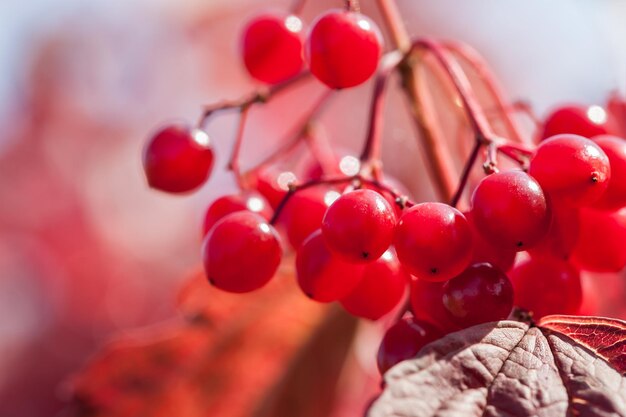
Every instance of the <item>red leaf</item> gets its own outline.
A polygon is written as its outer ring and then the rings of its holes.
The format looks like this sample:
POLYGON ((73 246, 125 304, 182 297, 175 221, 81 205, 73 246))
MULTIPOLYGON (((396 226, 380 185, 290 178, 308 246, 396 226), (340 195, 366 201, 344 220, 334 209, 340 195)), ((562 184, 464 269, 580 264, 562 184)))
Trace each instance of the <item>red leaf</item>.
POLYGON ((559 332, 512 321, 503 321, 480 325, 451 334, 423 348, 416 358, 400 363, 385 374, 386 389, 369 410, 370 417, 396 416, 411 417, 447 416, 451 417, 494 416, 511 417, 626 416, 626 379, 613 367, 586 347, 559 332))
POLYGON ((542 328, 555 331, 565 335, 582 345, 588 348, 607 361, 622 374, 626 374, 626 322, 620 320, 607 318, 555 315, 543 317, 538 324, 542 328))

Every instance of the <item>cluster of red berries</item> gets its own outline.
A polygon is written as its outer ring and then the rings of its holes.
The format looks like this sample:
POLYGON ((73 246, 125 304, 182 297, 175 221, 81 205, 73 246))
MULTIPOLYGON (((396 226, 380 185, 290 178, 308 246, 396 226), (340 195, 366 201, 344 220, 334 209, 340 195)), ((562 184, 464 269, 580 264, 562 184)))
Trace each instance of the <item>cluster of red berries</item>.
MULTIPOLYGON (((626 140, 607 134, 573 108, 563 108, 544 122, 544 138, 530 156, 528 166, 521 170, 493 171, 474 187, 469 210, 464 213, 447 204, 433 202, 413 203, 404 195, 366 175, 354 175, 332 180, 306 178, 299 186, 266 170, 258 173, 250 189, 215 200, 207 210, 204 225, 203 262, 209 282, 223 290, 240 294, 261 288, 276 274, 288 242, 294 252, 298 285, 309 298, 321 302, 338 301, 352 315, 376 320, 400 306, 410 287, 409 313, 392 325, 383 339, 378 357, 381 371, 416 353, 425 344, 449 332, 480 323, 505 319, 515 305, 533 313, 537 317, 552 313, 577 314, 582 298, 580 271, 618 272, 626 266, 626 140)), ((304 40, 302 23, 297 16, 262 15, 250 22, 243 33, 243 63, 253 78, 268 84, 279 84, 298 75, 306 64, 312 75, 334 90, 362 84, 375 73, 382 51, 382 37, 373 20, 351 10, 332 10, 317 18, 304 40)), ((211 172, 214 156, 208 135, 199 129, 170 125, 153 136, 144 151, 144 168, 150 187, 173 193, 189 192, 204 184, 211 172)))

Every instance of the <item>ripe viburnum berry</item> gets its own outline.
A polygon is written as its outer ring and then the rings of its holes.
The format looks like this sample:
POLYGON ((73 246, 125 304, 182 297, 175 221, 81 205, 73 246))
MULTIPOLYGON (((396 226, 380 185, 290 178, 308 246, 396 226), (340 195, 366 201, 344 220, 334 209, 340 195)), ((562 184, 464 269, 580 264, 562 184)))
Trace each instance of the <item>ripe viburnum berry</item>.
POLYGON ((546 197, 538 183, 531 176, 521 171, 504 171, 487 176, 478 184, 472 196, 472 202, 471 217, 478 232, 482 234, 484 238, 494 245, 499 245, 508 250, 524 250, 536 244, 547 232, 551 219, 551 214, 546 197))
POLYGON ((270 224, 259 214, 248 211, 239 211, 227 215, 217 222, 205 238, 203 246, 203 261, 208 280, 216 287, 226 291, 237 293, 243 293, 252 291, 262 287, 273 277, 280 263, 282 255, 282 250, 279 240, 278 234, 270 224))
POLYGON ((509 273, 515 290, 515 304, 520 307, 529 310, 535 319, 551 314, 578 314, 582 299, 582 293, 581 282, 578 270, 569 263, 549 255, 534 255, 515 266, 509 273))
POLYGON ((572 253, 572 263, 582 269, 597 272, 620 272, 626 265, 626 208, 615 212, 598 211, 591 209, 581 209, 580 216, 580 228, 579 237, 572 253))
POLYGON ((546 119, 543 125, 543 130, 541 133, 541 139, 545 139, 555 135, 568 133, 582 136, 588 138, 598 135, 602 135, 607 133, 606 122, 606 114, 603 109, 597 106, 587 107, 576 105, 570 105, 555 109, 546 119))
POLYGON ((467 221, 461 212, 446 204, 431 202, 416 205, 406 210, 397 225, 394 240, 394 247, 403 266, 413 275, 420 279, 431 281, 445 281, 461 273, 470 263, 472 256, 472 232, 467 221))
POLYGON ((411 317, 406 317, 401 319, 388 329, 384 336, 378 351, 377 360, 378 369, 382 374, 398 363, 414 357, 425 345, 438 339, 443 336, 439 331, 428 323, 417 320, 411 317))
POLYGON ((513 287, 507 276, 497 268, 487 263, 473 264, 461 274, 447 282, 443 288, 443 302, 451 320, 463 327, 467 327, 486 322, 502 320, 509 315, 513 306, 513 287))
POLYGON ((208 178, 213 167, 214 155, 208 135, 203 131, 180 124, 168 125, 156 133, 149 141, 144 149, 143 158, 143 165, 145 174, 150 187, 163 191, 173 193, 182 193, 191 191, 202 185, 208 178))
POLYGON ((404 270, 396 256, 395 251, 390 248, 377 260, 365 266, 362 279, 350 294, 339 301, 347 311, 356 316, 376 320, 390 312, 403 298, 409 283, 409 276, 404 270))
POLYGON ((359 189, 343 194, 329 206, 324 216, 321 227, 322 233, 329 248, 338 254, 353 262, 370 262, 379 258, 389 247, 393 238, 396 221, 394 210, 384 197, 375 191, 367 189, 359 189))
POLYGON ((222 196, 215 200, 209 207, 206 212, 203 227, 203 236, 206 235, 216 222, 228 214, 239 211, 246 210, 257 213, 267 220, 271 219, 272 211, 268 203, 259 193, 253 192, 241 192, 243 193, 222 196))
POLYGON ((321 302, 327 302, 336 301, 347 296, 356 288, 363 276, 364 266, 348 262, 329 250, 319 228, 303 242, 296 254, 296 270, 298 283, 303 292, 311 299, 321 302))
POLYGON ((296 75, 303 69, 303 51, 302 21, 295 15, 285 15, 263 14, 255 18, 248 23, 243 32, 242 47, 243 58, 246 68, 252 77, 267 84, 276 84, 286 80, 296 75))
POLYGON ((373 75, 377 68, 382 49, 382 36, 376 24, 369 18, 357 12, 335 9, 329 11, 317 18, 313 24, 306 40, 305 53, 312 74, 329 87, 337 89, 352 87, 363 83, 373 75))
POLYGON ((562 134, 547 139, 539 145, 529 167, 529 173, 541 186, 544 191, 556 202, 574 207, 588 206, 597 201, 607 189, 611 173, 609 159, 603 150, 594 142, 581 136, 569 134, 562 134))

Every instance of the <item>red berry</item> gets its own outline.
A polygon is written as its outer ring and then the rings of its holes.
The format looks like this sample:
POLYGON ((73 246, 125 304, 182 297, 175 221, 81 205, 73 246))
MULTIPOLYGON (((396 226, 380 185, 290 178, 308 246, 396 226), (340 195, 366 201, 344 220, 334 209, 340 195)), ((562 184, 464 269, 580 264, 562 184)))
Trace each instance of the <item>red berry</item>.
POLYGON ((319 302, 329 302, 338 300, 347 296, 356 288, 363 276, 364 266, 347 262, 331 252, 327 247, 320 230, 317 230, 306 239, 297 251, 296 258, 296 265, 297 279, 301 289, 310 298, 319 302))
POLYGON ((538 147, 529 167, 529 174, 535 178, 545 192, 556 202, 576 207, 587 206, 598 200, 606 190, 610 179, 610 166, 608 157, 600 147, 592 141, 581 136, 569 134, 562 134, 550 138, 542 142, 538 147))
POLYGON ((299 191, 292 195, 279 217, 280 224, 286 229, 288 239, 291 245, 294 249, 298 249, 304 240, 315 231, 321 227, 322 221, 327 209, 339 195, 337 192, 323 186, 318 187, 314 187, 299 191))
POLYGON ((271 219, 272 211, 268 202, 259 194, 255 192, 245 192, 243 193, 222 196, 215 200, 209 207, 205 215, 203 227, 203 236, 206 235, 216 222, 228 214, 239 211, 246 210, 257 213, 267 220, 271 219))
POLYGON ((473 264, 461 274, 447 282, 443 288, 443 303, 452 321, 461 326, 467 327, 486 322, 496 321, 504 319, 509 315, 513 306, 513 287, 507 276, 500 270, 487 263, 473 264))
POLYGON ((223 290, 236 293, 250 292, 264 286, 274 275, 281 261, 282 251, 277 232, 258 214, 247 211, 239 211, 226 216, 216 223, 204 240, 203 251, 203 261, 207 277, 214 286, 223 290))
POLYGON ((626 208, 613 213, 588 209, 582 209, 580 213, 580 232, 578 241, 572 254, 572 262, 581 269, 598 272, 619 272, 626 266, 626 208))
POLYGON ((302 70, 303 64, 302 52, 303 46, 302 28, 303 24, 297 16, 291 15, 281 15, 263 14, 250 21, 243 32, 242 47, 244 64, 252 77, 262 82, 270 84, 276 84, 286 80, 296 75, 302 70))
POLYGON ((515 304, 532 312, 535 319, 551 314, 577 314, 582 300, 582 291, 579 273, 572 265, 565 261, 549 256, 531 256, 530 258, 518 264, 511 270, 510 275, 515 291, 515 304))
POLYGON ((579 209, 560 205, 554 205, 551 207, 552 215, 551 223, 545 236, 534 246, 528 251, 532 254, 539 254, 543 255, 548 254, 563 260, 568 260, 579 238, 580 222, 579 209))
POLYGON ((353 315, 372 320, 376 320, 388 313, 403 299, 409 281, 409 277, 402 267, 393 249, 389 249, 377 260, 365 266, 363 277, 357 286, 348 296, 341 299, 342 306, 353 315))
POLYGON ((626 139, 613 136, 603 135, 592 139, 605 153, 609 159, 611 175, 606 190, 599 200, 594 203, 593 208, 609 210, 616 210, 626 206, 626 139))
POLYGON ((463 271, 471 261, 472 253, 472 233, 467 221, 461 212, 448 205, 440 203, 429 202, 416 205, 406 210, 397 225, 394 239, 394 243, 399 259, 407 271, 419 278, 430 281, 444 281, 449 279, 463 271))
POLYGON ((213 165, 214 155, 208 135, 203 131, 182 125, 169 125, 156 133, 146 145, 143 155, 143 165, 148 184, 153 188, 172 193, 182 193, 191 191, 199 187, 208 179, 213 165))
POLYGON ((305 52, 308 63, 312 74, 329 87, 337 89, 352 87, 363 83, 373 75, 377 68, 382 49, 382 36, 376 24, 369 18, 359 13, 335 9, 327 12, 316 19, 307 38, 305 52))
POLYGON ((416 319, 427 322, 433 325, 444 334, 459 330, 460 326, 451 321, 443 303, 443 290, 444 282, 431 282, 413 278, 411 282, 410 296, 411 310, 416 319))
POLYGON ((498 245, 507 250, 523 250, 533 246, 545 235, 551 220, 551 215, 545 195, 537 182, 527 174, 521 171, 504 171, 486 176, 477 186, 472 196, 472 218, 477 230, 493 245, 498 245))
POLYGON ((329 206, 323 218, 321 229, 329 249, 352 262, 370 262, 376 260, 388 249, 393 237, 396 219, 393 209, 382 195, 372 190, 360 189, 343 194, 329 206))
POLYGON ((572 105, 559 108, 555 110, 546 118, 541 135, 541 139, 545 139, 556 135, 565 133, 578 135, 589 138, 598 135, 606 134, 607 130, 605 126, 606 122, 606 113, 603 114, 603 109, 597 106, 587 107, 572 105))
POLYGON ((443 336, 439 331, 427 323, 411 318, 402 318, 387 330, 383 338, 378 351, 377 360, 377 366, 382 375, 395 365, 405 360, 415 357, 423 347, 443 336))
POLYGON ((473 254, 472 263, 489 263, 503 271, 507 271, 513 266, 517 253, 517 251, 505 246, 495 244, 487 240, 483 236, 478 230, 475 225, 470 212, 463 213, 465 216, 472 230, 473 242, 473 254))

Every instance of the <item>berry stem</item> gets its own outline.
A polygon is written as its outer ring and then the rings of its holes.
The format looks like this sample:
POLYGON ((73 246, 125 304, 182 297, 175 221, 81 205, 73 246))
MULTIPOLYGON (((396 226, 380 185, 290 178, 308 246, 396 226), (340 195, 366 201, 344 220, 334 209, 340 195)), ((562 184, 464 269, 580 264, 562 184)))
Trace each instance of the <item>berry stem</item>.
POLYGON ((291 130, 286 139, 281 141, 282 145, 279 147, 245 174, 246 177, 255 173, 274 162, 278 159, 290 153, 301 141, 310 139, 310 132, 312 125, 329 103, 330 99, 334 96, 335 90, 327 89, 307 112, 303 115, 298 123, 291 130))
POLYGON ((380 159, 381 137, 383 121, 383 110, 385 102, 385 94, 389 79, 392 72, 398 65, 401 62, 402 56, 398 51, 386 54, 381 60, 380 69, 377 75, 372 96, 369 119, 369 125, 367 134, 363 149, 360 158, 361 162, 365 164, 375 164, 379 163, 380 159))
POLYGON ((249 103, 241 107, 239 120, 235 139, 230 159, 228 165, 228 169, 233 172, 237 184, 240 190, 246 189, 247 185, 241 174, 240 167, 240 154, 243 141, 245 126, 251 103, 249 103))
POLYGON ((337 158, 330 144, 325 131, 321 125, 313 121, 310 125, 304 138, 307 146, 316 162, 320 163, 323 175, 335 172, 338 162, 337 158))
POLYGON ((260 103, 266 103, 274 96, 286 90, 293 85, 301 81, 309 78, 310 74, 305 71, 281 83, 265 88, 261 88, 235 100, 224 100, 211 105, 205 106, 197 125, 199 129, 204 129, 210 117, 215 114, 223 111, 237 109, 241 110, 245 106, 249 106, 260 103))
POLYGON ((465 163, 459 183, 455 192, 449 204, 453 207, 457 207, 469 179, 471 171, 474 165, 477 160, 482 144, 480 141, 476 141, 474 145, 470 154, 465 163))
POLYGON ((359 0, 344 0, 345 5, 345 9, 352 12, 360 12, 360 7, 359 0))

